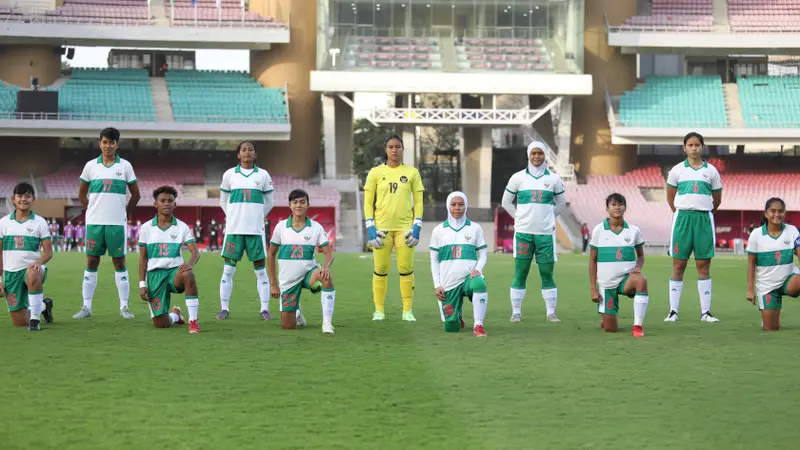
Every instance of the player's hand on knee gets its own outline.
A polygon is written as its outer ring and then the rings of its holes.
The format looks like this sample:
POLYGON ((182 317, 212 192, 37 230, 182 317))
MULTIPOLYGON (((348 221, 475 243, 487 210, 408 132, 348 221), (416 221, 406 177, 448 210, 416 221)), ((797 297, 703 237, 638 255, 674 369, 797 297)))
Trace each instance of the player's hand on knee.
POLYGON ((322 281, 326 281, 330 279, 331 277, 330 270, 324 267, 320 269, 319 274, 319 280, 322 281))
POLYGON ((756 302, 755 294, 752 290, 748 290, 746 298, 750 303, 755 304, 756 302))
POLYGON ((280 297, 280 291, 279 286, 276 285, 276 283, 270 283, 270 294, 272 298, 276 298, 276 299, 280 297))
POLYGON ((406 239, 406 245, 410 247, 414 247, 418 245, 420 237, 422 224, 422 220, 418 217, 414 222, 412 229, 408 231, 405 235, 406 239))
POLYGON ((149 289, 146 287, 141 287, 140 290, 140 296, 143 301, 148 302, 149 302, 149 289))
POLYGON ((477 277, 482 276, 481 272, 477 270, 473 270, 470 275, 470 277, 471 279, 477 277))
POLYGON ((591 296, 592 302, 597 303, 599 303, 602 299, 600 294, 596 287, 591 288, 591 296))
POLYGON ((178 267, 178 274, 182 274, 193 270, 192 266, 189 265, 185 263, 178 267))
POLYGON ((445 299, 445 292, 443 288, 441 287, 436 287, 435 290, 437 299, 440 301, 444 301, 445 299))

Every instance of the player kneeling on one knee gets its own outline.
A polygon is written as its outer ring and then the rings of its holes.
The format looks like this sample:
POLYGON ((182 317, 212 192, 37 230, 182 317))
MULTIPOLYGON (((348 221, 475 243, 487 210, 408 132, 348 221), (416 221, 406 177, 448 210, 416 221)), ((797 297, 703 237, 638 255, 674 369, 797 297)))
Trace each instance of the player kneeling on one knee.
POLYGON ((163 186, 154 190, 153 194, 157 215, 151 220, 142 225, 139 234, 140 259, 139 263, 140 295, 143 301, 148 302, 154 326, 158 328, 167 328, 174 324, 185 324, 179 306, 171 306, 171 293, 184 293, 189 316, 189 333, 196 334, 200 332, 197 320, 199 301, 197 284, 193 268, 201 257, 192 233, 188 226, 173 215, 176 204, 177 191, 172 186, 163 186), (181 249, 185 244, 192 255, 189 263, 184 263, 181 249))
POLYGON ((608 332, 617 332, 618 326, 619 294, 634 298, 634 317, 633 336, 638 337, 644 336, 642 325, 649 299, 647 292, 647 281, 641 271, 645 261, 643 249, 644 241, 639 228, 625 221, 626 199, 621 194, 613 193, 606 198, 606 206, 609 217, 595 227, 591 238, 589 272, 592 302, 598 303, 598 310, 602 317, 601 327, 608 332))
POLYGON ((13 324, 17 326, 28 326, 30 331, 39 331, 42 312, 46 323, 52 323, 52 300, 43 298, 43 285, 47 277, 46 263, 52 258, 53 246, 48 224, 45 219, 35 214, 31 209, 35 199, 34 187, 27 183, 20 183, 14 187, 13 196, 14 212, 0 219, 0 251, 2 255, 0 267, 2 274, 0 278, 0 296, 5 296, 13 324), (40 245, 43 251, 39 255, 40 245))
POLYGON ((290 193, 289 200, 291 215, 287 220, 279 223, 275 226, 270 242, 268 257, 268 269, 270 281, 270 293, 273 298, 280 298, 281 324, 283 329, 293 329, 306 324, 300 308, 300 299, 302 290, 307 289, 314 293, 321 293, 323 322, 322 327, 323 333, 333 334, 332 318, 335 300, 335 292, 330 268, 334 260, 334 255, 323 227, 306 215, 310 203, 308 193, 297 188, 290 193), (315 255, 318 247, 326 259, 323 266, 318 266, 315 255), (276 277, 276 265, 281 267, 276 277))
POLYGON ((779 331, 783 296, 798 297, 800 293, 800 276, 794 275, 794 255, 800 256, 800 234, 795 226, 784 223, 785 215, 785 202, 779 198, 771 198, 766 202, 764 216, 760 227, 753 230, 750 235, 747 248, 748 258, 748 270, 747 274, 748 286, 747 300, 758 306, 762 314, 762 331, 779 331))
POLYGON ((447 197, 448 219, 433 230, 429 247, 430 251, 431 269, 436 296, 439 302, 441 316, 445 331, 456 332, 463 326, 462 313, 463 298, 467 297, 472 301, 474 321, 473 334, 478 337, 486 337, 483 323, 486 313, 488 297, 485 280, 481 273, 487 261, 486 249, 487 245, 481 226, 466 219, 467 198, 464 193, 456 191, 447 197))

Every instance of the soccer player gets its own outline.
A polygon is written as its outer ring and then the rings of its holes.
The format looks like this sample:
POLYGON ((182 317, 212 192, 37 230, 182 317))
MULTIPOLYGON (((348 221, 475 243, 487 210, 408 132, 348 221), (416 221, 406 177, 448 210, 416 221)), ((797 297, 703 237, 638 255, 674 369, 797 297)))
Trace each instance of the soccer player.
POLYGON ((84 252, 85 246, 85 236, 86 232, 85 225, 79 221, 75 231, 76 239, 76 243, 80 252, 84 252))
POLYGON ((486 337, 483 323, 487 309, 488 295, 482 271, 487 261, 487 244, 482 230, 479 224, 470 222, 466 214, 468 205, 466 195, 462 192, 457 191, 449 194, 447 199, 448 219, 433 230, 429 246, 433 281, 436 296, 439 301, 440 312, 446 332, 459 332, 462 322, 461 315, 464 296, 472 302, 474 319, 473 334, 477 337, 486 337))
POLYGON ((592 301, 598 304, 598 310, 602 317, 601 327, 607 332, 617 332, 618 326, 619 295, 633 297, 634 315, 634 322, 632 333, 634 337, 644 337, 643 322, 649 300, 647 289, 647 280, 641 272, 645 259, 643 248, 644 242, 642 234, 638 227, 623 220, 627 205, 625 197, 618 193, 613 193, 606 198, 606 206, 609 217, 602 223, 596 226, 591 235, 589 273, 592 301))
POLYGON ((105 128, 100 134, 99 145, 102 153, 97 159, 87 162, 80 177, 78 197, 86 211, 86 244, 87 266, 84 273, 82 290, 83 306, 72 318, 79 319, 91 317, 93 297, 97 283, 97 270, 101 257, 107 253, 111 256, 115 271, 115 278, 120 304, 120 316, 125 319, 133 319, 134 315, 129 311, 128 302, 130 289, 128 272, 126 267, 125 258, 127 251, 126 232, 127 216, 132 213, 140 198, 138 183, 131 164, 116 153, 120 137, 119 131, 114 128, 105 128), (126 206, 126 193, 129 189, 131 195, 126 206))
POLYGON ((800 256, 800 234, 795 226, 784 223, 786 209, 784 201, 779 198, 770 198, 766 203, 761 227, 755 228, 750 235, 747 248, 748 258, 748 270, 747 275, 748 287, 747 298, 752 304, 757 304, 762 314, 762 331, 778 331, 780 327, 780 316, 783 296, 800 297, 800 276, 794 275, 794 255, 800 256))
POLYGON ((379 322, 385 319, 385 298, 387 290, 387 277, 391 260, 392 247, 396 248, 398 269, 400 277, 400 289, 403 307, 402 321, 416 322, 412 309, 414 284, 413 266, 414 248, 419 242, 422 224, 423 202, 423 187, 420 175, 417 169, 403 164, 403 141, 398 135, 391 135, 385 141, 384 146, 386 157, 386 163, 371 169, 368 174, 365 185, 364 212, 369 244, 373 250, 374 267, 373 284, 373 300, 376 308, 371 320, 379 322))
POLYGON ((15 326, 28 326, 29 331, 39 331, 41 315, 47 323, 52 323, 52 300, 44 299, 43 286, 47 277, 47 269, 45 265, 53 256, 53 245, 47 221, 33 212, 32 207, 35 200, 34 187, 27 183, 18 183, 13 190, 13 203, 16 211, 0 219, 0 239, 2 240, 0 266, 2 273, 0 280, 0 295, 5 296, 12 321, 15 326), (39 251, 40 245, 42 249, 41 255, 39 251))
POLYGON ((50 227, 50 231, 54 252, 58 252, 60 249, 60 241, 61 243, 60 234, 60 227, 58 223, 55 218, 51 218, 50 227))
POLYGON ((149 304, 153 323, 156 328, 167 328, 174 324, 184 324, 179 306, 171 307, 171 293, 185 293, 185 300, 189 315, 189 334, 196 334, 200 332, 197 320, 199 303, 197 283, 193 269, 200 257, 196 243, 188 226, 173 215, 176 204, 177 191, 172 186, 163 186, 153 190, 154 204, 158 215, 141 227, 138 244, 140 248, 139 261, 140 297, 149 304), (183 245, 187 246, 191 254, 191 260, 185 264, 181 251, 183 245))
POLYGON ((229 313, 229 305, 237 263, 242 259, 245 252, 248 258, 253 264, 257 282, 256 286, 260 301, 260 315, 262 320, 272 320, 269 310, 270 290, 269 279, 266 269, 266 249, 264 233, 264 218, 273 207, 273 189, 272 180, 267 171, 254 165, 257 157, 255 143, 244 141, 237 146, 236 151, 240 164, 224 173, 220 188, 220 204, 226 215, 226 229, 222 255, 225 259, 220 285, 220 297, 221 309, 216 320, 228 319, 229 313))
POLYGON ((673 167, 668 174, 667 183, 667 200, 673 212, 671 238, 669 250, 673 259, 672 272, 669 284, 670 311, 664 322, 677 322, 683 284, 683 279, 689 258, 693 252, 698 275, 697 287, 699 292, 702 322, 720 322, 710 312, 712 297, 712 282, 710 276, 711 259, 715 254, 715 237, 714 214, 720 205, 722 197, 722 183, 717 169, 702 159, 704 140, 700 134, 693 132, 686 135, 683 142, 687 159, 673 167))
POLYGON ((314 293, 321 292, 321 300, 323 317, 322 330, 324 334, 333 334, 332 318, 334 310, 335 292, 330 268, 334 260, 334 255, 323 227, 318 223, 307 217, 306 213, 310 203, 308 194, 304 190, 296 189, 289 194, 289 204, 292 214, 286 221, 277 224, 271 238, 269 253, 269 274, 271 285, 271 297, 280 299, 281 323, 283 329, 293 329, 300 325, 305 325, 305 320, 299 322, 300 300, 302 289, 307 289, 314 293), (315 255, 318 246, 325 257, 324 265, 320 267, 316 262, 315 255), (276 262, 281 270, 276 278, 276 262))
POLYGON ((68 221, 64 228, 65 242, 64 247, 64 251, 71 251, 74 247, 75 243, 75 239, 76 229, 72 222, 68 221))
POLYGON ((565 189, 561 178, 547 169, 546 154, 549 150, 545 144, 539 141, 533 141, 527 148, 528 163, 527 168, 512 175, 506 187, 502 200, 502 206, 514 220, 514 250, 515 271, 510 293, 512 309, 511 322, 521 322, 521 308, 526 292, 527 279, 534 256, 537 264, 542 283, 541 291, 546 307, 547 321, 555 323, 561 322, 556 315, 558 293, 553 275, 556 259, 556 227, 555 218, 566 207, 565 189))

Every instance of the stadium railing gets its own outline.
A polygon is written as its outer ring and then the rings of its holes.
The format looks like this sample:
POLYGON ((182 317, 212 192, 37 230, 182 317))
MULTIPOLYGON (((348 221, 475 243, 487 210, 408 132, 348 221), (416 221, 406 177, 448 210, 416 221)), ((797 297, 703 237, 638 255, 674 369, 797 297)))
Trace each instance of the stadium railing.
POLYGON ((633 25, 627 24, 615 25, 611 25, 606 14, 605 17, 606 33, 616 32, 614 33, 625 32, 689 32, 708 33, 714 31, 697 26, 675 25, 633 25))
MULTIPOLYGON (((99 114, 77 113, 34 113, 2 112, 0 115, 0 120, 62 120, 85 121, 117 121, 134 122, 141 121, 151 123, 154 121, 143 121, 141 115, 131 114, 99 114)), ((263 116, 256 117, 252 116, 241 117, 221 116, 182 116, 182 119, 193 119, 190 121, 184 120, 175 124, 188 123, 248 123, 257 124, 272 123, 277 124, 290 123, 288 111, 286 116, 265 117, 263 116)))

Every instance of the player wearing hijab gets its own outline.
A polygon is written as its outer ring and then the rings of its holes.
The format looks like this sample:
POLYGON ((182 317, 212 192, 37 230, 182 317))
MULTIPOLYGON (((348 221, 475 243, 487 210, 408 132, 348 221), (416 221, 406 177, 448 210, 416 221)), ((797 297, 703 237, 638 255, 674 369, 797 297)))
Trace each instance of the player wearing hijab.
POLYGON ((528 163, 527 168, 512 175, 506 187, 502 202, 502 206, 515 221, 514 248, 515 274, 510 290, 512 309, 511 322, 521 322, 521 306, 526 293, 527 279, 532 261, 535 257, 542 283, 541 291, 545 302, 548 322, 561 322, 556 315, 557 295, 557 288, 553 278, 554 264, 557 260, 555 244, 555 218, 566 206, 563 183, 560 177, 547 169, 546 154, 549 150, 545 143, 534 141, 527 148, 528 163))
POLYGON ((466 195, 462 192, 457 191, 450 194, 447 199, 448 219, 433 230, 429 247, 430 251, 431 269, 436 296, 439 301, 440 312, 445 332, 458 332, 460 327, 463 298, 467 297, 472 302, 474 319, 473 334, 477 337, 485 337, 486 333, 483 327, 483 321, 486 314, 488 295, 482 271, 487 259, 487 245, 483 231, 479 225, 470 221, 466 215, 468 204, 466 195))

